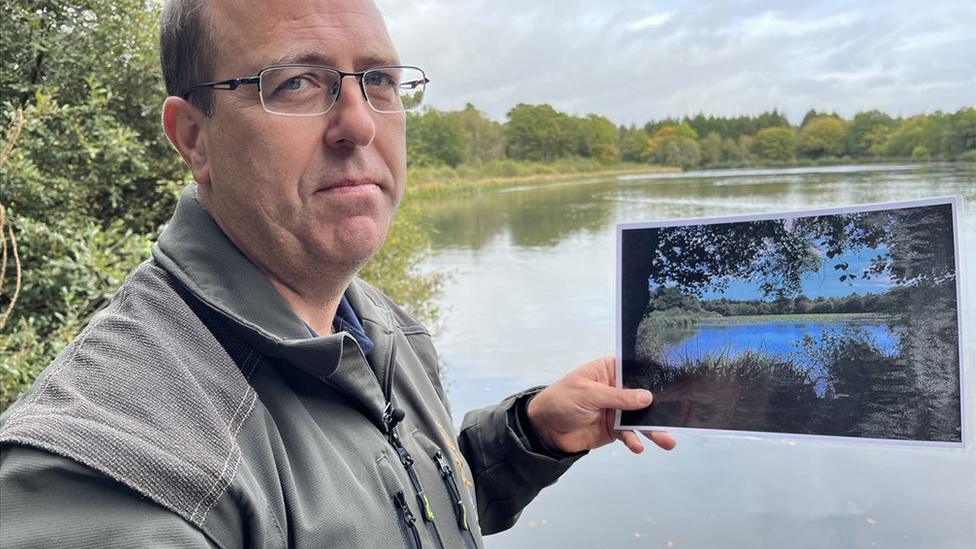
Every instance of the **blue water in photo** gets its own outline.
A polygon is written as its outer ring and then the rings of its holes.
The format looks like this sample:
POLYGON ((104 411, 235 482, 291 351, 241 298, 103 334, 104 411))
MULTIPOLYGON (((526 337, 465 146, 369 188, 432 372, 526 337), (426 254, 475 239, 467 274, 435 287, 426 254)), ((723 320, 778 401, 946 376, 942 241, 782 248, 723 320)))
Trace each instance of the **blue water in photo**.
POLYGON ((820 320, 802 321, 792 320, 746 323, 702 322, 692 327, 668 330, 664 338, 670 343, 665 349, 665 358, 672 363, 689 359, 697 359, 709 354, 714 355, 722 354, 732 357, 744 351, 763 351, 770 354, 792 356, 802 361, 799 345, 805 334, 818 340, 826 331, 841 331, 851 328, 863 330, 884 354, 895 354, 899 342, 897 335, 885 322, 875 319, 820 320))

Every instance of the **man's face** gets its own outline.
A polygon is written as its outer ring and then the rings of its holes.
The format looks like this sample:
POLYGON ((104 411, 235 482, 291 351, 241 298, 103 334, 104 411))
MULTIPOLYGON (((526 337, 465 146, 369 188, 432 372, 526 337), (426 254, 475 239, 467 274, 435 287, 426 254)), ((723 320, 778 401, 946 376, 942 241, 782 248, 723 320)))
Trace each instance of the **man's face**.
MULTIPOLYGON (((202 202, 229 238, 275 280, 295 289, 324 274, 351 272, 363 264, 383 243, 404 187, 406 167, 404 114, 377 114, 367 104, 355 77, 346 77, 337 102, 326 115, 309 117, 278 116, 263 111, 256 86, 246 85, 234 91, 214 91, 215 107, 213 118, 206 124, 207 176, 198 177, 202 202)), ((351 0, 281 0, 255 2, 213 1, 210 14, 217 45, 214 80, 255 75, 261 68, 274 63, 303 62, 326 65, 345 71, 358 71, 399 61, 378 11, 371 2, 351 0)))

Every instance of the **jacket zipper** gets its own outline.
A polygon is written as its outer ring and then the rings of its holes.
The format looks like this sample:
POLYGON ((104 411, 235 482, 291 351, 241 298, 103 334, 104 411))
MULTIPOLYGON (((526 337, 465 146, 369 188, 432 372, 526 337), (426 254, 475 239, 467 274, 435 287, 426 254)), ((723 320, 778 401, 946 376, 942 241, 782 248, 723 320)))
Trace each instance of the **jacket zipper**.
POLYGON ((440 473, 449 494, 452 500, 458 526, 469 549, 477 549, 477 544, 471 531, 468 523, 466 509, 464 505, 462 496, 455 477, 454 472, 449 463, 439 449, 432 457, 440 473))
POLYGON ((456 482, 452 469, 440 450, 433 455, 433 458, 452 500, 458 527, 463 530, 469 530, 466 513, 461 494, 456 482))
POLYGON ((383 418, 387 428, 388 439, 395 451, 410 480, 422 518, 431 537, 440 549, 444 549, 444 545, 436 525, 434 521, 435 517, 428 498, 414 467, 414 460, 403 444, 397 430, 397 426, 404 416, 403 410, 392 406, 392 396, 396 349, 395 343, 396 339, 395 334, 391 344, 391 351, 384 382, 384 395, 387 401, 383 418))
POLYGON ((416 520, 407 503, 402 491, 398 491, 393 498, 397 511, 402 535, 409 549, 422 549, 422 541, 416 527, 416 520))

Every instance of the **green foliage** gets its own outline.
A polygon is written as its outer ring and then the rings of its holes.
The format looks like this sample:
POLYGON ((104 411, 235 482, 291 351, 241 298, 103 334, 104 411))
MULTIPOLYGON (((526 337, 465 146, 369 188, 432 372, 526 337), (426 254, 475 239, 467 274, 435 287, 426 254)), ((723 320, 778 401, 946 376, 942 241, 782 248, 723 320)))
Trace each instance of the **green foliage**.
POLYGON ((658 129, 647 145, 643 154, 644 158, 651 160, 659 164, 669 166, 679 166, 686 169, 697 166, 701 160, 701 154, 697 132, 686 123, 678 125, 667 125, 658 129))
POLYGON ((872 156, 880 156, 884 150, 884 144, 888 136, 898 125, 898 121, 877 109, 856 114, 850 123, 845 150, 847 154, 855 157, 872 156))
MULTIPOLYGON (((0 196, 18 240, 24 283, 10 319, 0 330, 0 408, 5 408, 115 291, 127 271, 148 256, 148 240, 169 215, 175 202, 175 192, 186 180, 181 163, 159 129, 158 110, 163 98, 155 49, 157 4, 130 0, 117 1, 93 0, 74 2, 21 2, 10 5, 0 23, 2 37, 0 88, 4 124, 3 143, 13 140, 18 110, 23 114, 24 125, 0 171, 0 196)), ((10 306, 10 294, 0 295, 0 311, 10 306)))
POLYGON ((956 159, 962 159, 965 154, 976 155, 976 108, 969 107, 961 109, 950 116, 943 130, 942 143, 942 155, 947 158, 956 159))
POLYGON ((706 164, 717 164, 727 159, 723 153, 723 141, 721 137, 718 133, 713 131, 709 133, 701 143, 702 161, 706 164))
POLYGON ((754 116, 720 117, 701 115, 652 121, 640 128, 633 126, 614 129, 612 122, 593 113, 582 117, 562 113, 548 104, 534 105, 520 104, 509 111, 506 123, 502 124, 489 120, 471 104, 461 111, 442 112, 432 111, 410 117, 416 122, 410 132, 410 162, 413 167, 442 165, 479 167, 487 163, 507 159, 547 164, 571 157, 594 159, 606 165, 619 161, 649 163, 683 168, 794 164, 800 156, 800 163, 821 162, 836 158, 868 159, 883 156, 895 159, 910 158, 976 159, 976 110, 969 106, 953 114, 937 113, 901 120, 876 110, 858 113, 849 122, 836 114, 808 110, 800 127, 794 127, 783 114, 775 110, 754 116))
POLYGON ((648 135, 653 135, 657 130, 666 125, 678 125, 682 123, 686 124, 692 128, 698 136, 706 136, 713 131, 723 138, 737 139, 741 136, 752 135, 765 128, 772 127, 791 127, 790 122, 783 114, 774 109, 773 111, 765 112, 755 116, 744 115, 733 117, 724 117, 706 116, 700 113, 693 117, 686 117, 680 121, 671 119, 658 122, 650 122, 644 127, 648 135))
POLYGON ((620 130, 620 145, 621 159, 630 162, 640 162, 644 161, 644 152, 647 147, 650 140, 649 136, 641 129, 632 128, 620 130))
POLYGON ((568 156, 576 149, 578 134, 574 121, 567 115, 556 110, 548 104, 536 105, 519 104, 507 113, 508 120, 505 126, 505 132, 508 156, 514 159, 544 162, 549 162, 557 158, 568 156))
POLYGON ((464 150, 463 163, 468 164, 479 164, 503 159, 505 150, 504 129, 500 123, 488 119, 482 112, 477 110, 472 104, 468 103, 463 111, 456 111, 448 114, 456 118, 464 133, 464 140, 465 146, 464 150))
POLYGON ((609 164, 619 161, 621 154, 618 144, 618 134, 616 126, 605 117, 592 114, 580 120, 579 124, 582 135, 582 146, 580 152, 580 156, 594 158, 603 164, 609 164))
POLYGON ((848 131, 847 124, 838 117, 830 116, 820 116, 807 121, 801 129, 797 146, 799 153, 807 157, 816 158, 827 156, 839 156, 843 153, 848 131))
POLYGON ((778 299, 774 301, 720 299, 700 301, 699 308, 725 317, 736 316, 759 316, 807 314, 811 315, 836 314, 853 314, 870 313, 891 315, 900 313, 902 305, 900 301, 899 288, 895 288, 883 294, 862 294, 855 293, 845 296, 827 297, 821 296, 811 299, 802 294, 791 298, 778 299))
POLYGON ((787 161, 792 160, 795 156, 796 139, 794 129, 786 127, 772 127, 760 130, 754 137, 752 148, 759 157, 765 160, 787 161))
POLYGON ((425 323, 434 323, 439 313, 435 300, 440 291, 446 275, 442 273, 430 273, 426 274, 417 272, 417 266, 430 256, 430 239, 433 229, 423 217, 419 207, 415 202, 404 201, 399 209, 386 241, 381 249, 359 273, 360 277, 387 293, 391 298, 425 323))
POLYGON ((940 140, 939 121, 926 115, 918 115, 905 120, 891 133, 886 141, 884 152, 885 156, 906 158, 911 156, 916 147, 923 146, 928 151, 939 150, 940 140))
POLYGON ((442 164, 454 167, 458 165, 463 159, 466 142, 463 128, 458 119, 435 109, 429 108, 422 114, 407 113, 407 145, 408 159, 411 165, 420 166, 442 164))

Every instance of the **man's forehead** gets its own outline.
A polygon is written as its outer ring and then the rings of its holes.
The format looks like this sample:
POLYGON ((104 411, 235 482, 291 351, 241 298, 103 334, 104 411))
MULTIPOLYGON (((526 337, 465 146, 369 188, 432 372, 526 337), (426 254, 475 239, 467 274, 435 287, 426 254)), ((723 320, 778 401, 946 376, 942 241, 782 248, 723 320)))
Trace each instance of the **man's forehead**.
MULTIPOLYGON (((267 64, 278 64, 301 63, 325 65, 337 65, 337 58, 327 49, 297 47, 290 49, 267 60, 267 64)), ((399 63, 399 59, 395 51, 388 48, 375 47, 371 44, 364 44, 357 50, 355 58, 356 69, 366 68, 399 63)))
POLYGON ((391 42, 382 15, 370 0, 268 0, 248 2, 237 0, 214 0, 210 14, 213 30, 217 38, 218 56, 230 60, 261 55, 260 63, 296 63, 305 62, 331 65, 340 63, 340 52, 348 56, 353 51, 352 62, 357 65, 378 65, 398 62, 398 58, 391 42), (329 37, 331 40, 309 42, 308 38, 329 37), (273 52, 261 52, 262 48, 274 45, 273 52))

